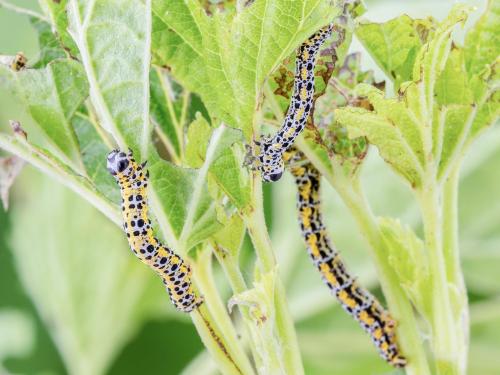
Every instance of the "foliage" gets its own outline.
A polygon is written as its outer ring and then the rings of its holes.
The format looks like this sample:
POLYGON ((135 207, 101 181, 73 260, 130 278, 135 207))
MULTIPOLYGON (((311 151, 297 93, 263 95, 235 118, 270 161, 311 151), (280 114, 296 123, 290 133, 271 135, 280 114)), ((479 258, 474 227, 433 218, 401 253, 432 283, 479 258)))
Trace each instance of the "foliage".
MULTIPOLYGON (((271 131, 281 123, 293 82, 293 51, 315 30, 336 19, 336 35, 323 50, 316 71, 315 111, 297 145, 335 190, 369 244, 369 251, 391 314, 398 321, 397 332, 402 350, 409 361, 407 374, 464 374, 468 349, 468 302, 458 250, 458 176, 464 156, 476 138, 498 120, 499 4, 493 0, 460 45, 453 32, 468 19, 472 9, 458 4, 442 22, 403 15, 383 23, 359 22, 360 2, 259 0, 247 2, 66 0, 58 2, 42 1, 43 16, 31 18, 40 44, 40 59, 19 72, 0 64, 0 84, 20 101, 41 134, 41 142, 32 138, 32 130, 18 125, 12 134, 0 132, 0 147, 65 184, 117 225, 121 225, 117 189, 105 168, 105 156, 113 147, 131 148, 139 161, 148 161, 151 183, 149 187, 155 229, 168 245, 192 261, 195 286, 205 299, 202 313, 190 316, 203 343, 219 371, 225 374, 279 373, 298 374, 323 366, 326 359, 298 344, 290 295, 286 297, 287 264, 293 264, 294 252, 281 257, 264 214, 264 197, 260 177, 243 166, 245 144, 260 136, 262 124, 271 131), (360 173, 369 170, 368 151, 374 148, 395 173, 408 185, 421 211, 422 235, 391 217, 375 217, 363 191, 360 173), (395 96, 384 91, 385 85, 359 66, 359 54, 347 54, 353 33, 393 84, 395 96), (254 259, 245 259, 249 235, 254 259), (240 313, 235 320, 223 303, 240 313)), ((36 199, 15 211, 12 245, 16 249, 15 260, 22 282, 45 322, 65 322, 51 332, 67 369, 73 373, 100 373, 108 370, 115 354, 143 321, 158 310, 158 301, 164 301, 156 280, 154 294, 147 291, 154 282, 133 259, 120 257, 120 232, 111 229, 89 240, 85 237, 107 223, 85 219, 91 210, 82 200, 75 207, 62 189, 40 181, 36 199), (50 219, 24 237, 31 211, 51 212, 50 219), (77 219, 67 227, 67 236, 43 237, 54 221, 63 223, 68 216, 77 219), (30 271, 47 259, 55 259, 43 273, 30 271), (72 311, 59 310, 57 304, 66 298, 72 311), (29 237, 40 238, 35 257, 29 237), (51 293, 50 284, 65 284, 65 288, 51 293), (83 278, 82 266, 94 275, 83 278)), ((0 184, 5 197, 15 175, 2 167, 1 174, 9 175, 9 182, 0 184)), ((356 359, 350 358, 342 373, 356 373, 356 359)), ((292 195, 277 208, 284 212, 294 208, 292 195)), ((340 330, 348 356, 355 350, 340 330)), ((184 372, 199 371, 196 360, 184 372)), ((373 360, 378 372, 388 368, 373 360)), ((302 296, 315 294, 300 290, 302 296)))

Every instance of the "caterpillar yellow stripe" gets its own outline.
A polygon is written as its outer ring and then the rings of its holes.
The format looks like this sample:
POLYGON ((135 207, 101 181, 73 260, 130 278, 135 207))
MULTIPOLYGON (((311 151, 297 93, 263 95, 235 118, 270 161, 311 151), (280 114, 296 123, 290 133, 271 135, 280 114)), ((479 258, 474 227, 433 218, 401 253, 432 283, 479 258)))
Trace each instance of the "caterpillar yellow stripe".
POLYGON ((260 142, 255 142, 260 148, 260 153, 254 161, 256 162, 255 168, 261 172, 262 179, 267 182, 280 180, 284 170, 283 154, 288 148, 292 146, 295 140, 305 127, 307 119, 311 111, 313 105, 314 87, 314 69, 318 52, 321 46, 328 37, 332 34, 333 24, 329 24, 314 34, 300 46, 297 52, 295 73, 294 88, 289 107, 285 118, 281 127, 275 135, 269 138, 263 137, 260 142))
POLYGON ((149 174, 144 168, 146 163, 140 165, 134 160, 131 150, 127 153, 114 149, 107 157, 107 169, 114 177, 120 188, 122 200, 121 204, 123 219, 123 228, 126 234, 130 248, 138 258, 156 272, 163 281, 173 304, 178 310, 189 313, 194 310, 202 303, 202 299, 197 297, 194 292, 191 280, 191 268, 181 257, 165 246, 153 235, 153 231, 148 214, 147 189, 149 174))
POLYGON ((406 366, 406 360, 401 354, 396 341, 395 332, 395 324, 389 314, 371 293, 361 287, 355 279, 348 272, 337 251, 333 246, 328 236, 322 220, 319 194, 320 190, 320 173, 312 164, 305 160, 304 155, 292 148, 284 154, 284 159, 287 163, 298 187, 297 204, 302 235, 312 262, 321 274, 323 281, 328 287, 346 312, 351 315, 370 336, 382 358, 394 367, 402 367, 406 366))

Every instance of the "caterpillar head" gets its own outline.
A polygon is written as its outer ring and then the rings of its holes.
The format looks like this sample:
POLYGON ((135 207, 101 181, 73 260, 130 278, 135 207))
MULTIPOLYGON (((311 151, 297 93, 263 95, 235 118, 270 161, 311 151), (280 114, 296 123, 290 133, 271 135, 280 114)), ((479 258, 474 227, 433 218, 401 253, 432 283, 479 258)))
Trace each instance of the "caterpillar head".
POLYGON ((107 161, 107 168, 110 173, 117 178, 124 177, 129 177, 133 171, 132 164, 133 164, 132 153, 130 150, 126 153, 119 150, 113 150, 108 154, 107 161))
POLYGON ((280 159, 272 162, 274 163, 267 164, 265 163, 261 166, 262 178, 265 182, 274 182, 278 181, 281 177, 284 171, 284 163, 282 158, 278 158, 280 159))

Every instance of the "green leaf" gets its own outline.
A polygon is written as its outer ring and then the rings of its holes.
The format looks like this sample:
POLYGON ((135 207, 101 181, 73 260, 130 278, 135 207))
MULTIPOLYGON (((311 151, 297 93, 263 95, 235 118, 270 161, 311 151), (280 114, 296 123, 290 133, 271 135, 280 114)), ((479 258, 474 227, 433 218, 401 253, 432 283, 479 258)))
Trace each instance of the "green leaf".
POLYGON ((467 34, 465 42, 466 67, 469 77, 479 74, 488 65, 492 64, 500 55, 500 35, 498 26, 500 21, 500 3, 495 0, 489 0, 487 7, 481 18, 477 22, 471 30, 467 34))
POLYGON ((68 0, 69 31, 78 47, 90 86, 90 98, 103 128, 112 134, 120 147, 124 150, 128 145, 135 151, 137 160, 142 160, 147 151, 150 140, 149 98, 150 42, 151 23, 149 3, 138 0, 96 0, 92 1, 78 0, 68 0))
POLYGON ((77 109, 88 95, 88 87, 84 72, 80 64, 72 60, 57 60, 48 64, 46 68, 35 70, 29 69, 14 73, 4 67, 0 67, 0 81, 6 81, 10 85, 11 91, 17 94, 23 100, 27 110, 51 142, 66 160, 73 163, 79 170, 81 164, 79 146, 74 132, 71 125, 71 119, 77 109))
POLYGON ((88 178, 77 173, 49 151, 27 142, 23 136, 15 136, 15 137, 0 133, 0 148, 21 158, 43 172, 54 178, 74 191, 90 202, 93 206, 97 208, 115 224, 120 225, 122 221, 118 206, 97 191, 94 185, 88 178))
POLYGON ((199 169, 190 169, 179 167, 162 160, 155 154, 151 154, 149 158, 151 178, 151 183, 153 187, 153 192, 162 208, 165 217, 157 219, 168 226, 168 236, 180 251, 187 251, 202 241, 208 238, 220 229, 221 225, 217 219, 216 202, 212 199, 207 186, 207 179, 210 168, 214 162, 220 158, 224 151, 240 138, 237 131, 220 125, 212 134, 203 163, 199 169))
POLYGON ((72 57, 78 57, 78 49, 68 31, 68 19, 67 8, 68 0, 39 0, 39 4, 50 19, 54 29, 54 33, 53 37, 57 38, 60 47, 67 51, 72 57))
POLYGON ((185 156, 187 165, 193 168, 200 168, 203 164, 212 130, 209 124, 199 113, 196 118, 189 126, 187 136, 186 154, 185 156))
POLYGON ((422 240, 417 237, 411 228, 403 226, 399 221, 389 218, 379 218, 380 229, 388 254, 389 261, 398 276, 400 283, 416 308, 417 308, 422 316, 427 318, 431 317, 432 308, 431 301, 431 295, 426 291, 429 285, 430 279, 427 256, 422 240))
POLYGON ((283 373, 284 366, 281 352, 278 348, 279 346, 275 332, 277 328, 275 322, 275 285, 277 274, 275 270, 265 274, 256 276, 253 288, 233 296, 228 303, 230 310, 236 305, 247 307, 253 324, 249 329, 251 338, 260 355, 260 371, 267 374, 276 373, 283 373))
POLYGON ((246 230, 244 223, 240 216, 234 213, 229 220, 213 237, 219 247, 220 247, 226 252, 237 259, 238 259, 239 254, 243 241, 246 230))
POLYGON ((420 102, 420 114, 422 118, 431 115, 433 110, 434 92, 437 78, 445 68, 452 43, 451 34, 457 24, 463 25, 467 19, 472 7, 461 4, 457 4, 450 12, 445 20, 439 24, 433 36, 420 50, 414 65, 412 79, 419 84, 422 95, 424 95, 425 101, 420 102))
POLYGON ((51 25, 44 21, 35 18, 31 18, 31 23, 36 30, 38 34, 38 42, 40 50, 40 54, 37 62, 32 66, 35 68, 43 68, 50 62, 57 59, 66 57, 66 54, 56 37, 52 32, 51 25))
POLYGON ((119 191, 116 187, 116 183, 114 179, 106 169, 106 158, 110 150, 109 146, 105 144, 103 140, 96 130, 98 126, 84 113, 81 111, 76 113, 72 120, 72 126, 74 127, 80 146, 84 166, 88 177, 93 183, 98 191, 113 202, 120 203, 120 197, 119 191))
POLYGON ((435 21, 433 18, 421 19, 413 19, 406 15, 403 15, 399 17, 383 23, 362 22, 356 27, 355 34, 379 66, 392 81, 393 79, 396 89, 403 82, 411 80, 413 67, 417 54, 432 32, 435 27, 435 21))
POLYGON ((154 67, 150 72, 150 116, 155 126, 160 129, 162 140, 170 154, 175 158, 180 158, 182 152, 184 131, 183 126, 185 124, 180 124, 178 120, 182 113, 183 102, 177 98, 182 94, 174 89, 174 84, 168 75, 162 69, 154 67))
POLYGON ((235 206, 240 210, 245 210, 251 204, 251 188, 250 175, 244 166, 243 166, 245 151, 241 144, 234 144, 233 146, 224 150, 218 159, 217 158, 210 168, 209 172, 210 176, 224 192, 235 206))
MULTIPOLYGON (((337 109, 335 113, 337 121, 342 125, 346 127, 351 138, 365 136, 371 144, 377 146, 380 154, 385 161, 392 166, 395 171, 406 179, 412 187, 420 187, 422 180, 422 167, 418 157, 405 138, 405 134, 398 127, 399 123, 395 124, 389 119, 382 115, 360 108, 353 108, 349 107, 344 109, 337 109)), ((385 109, 387 112, 390 108, 388 104, 385 109)))
POLYGON ((242 129, 246 137, 250 138, 256 106, 265 80, 278 64, 315 31, 333 20, 336 10, 329 1, 319 0, 309 0, 297 2, 258 0, 245 7, 238 7, 235 12, 220 12, 208 17, 199 2, 191 2, 153 0, 153 45, 152 49, 155 63, 170 68, 174 77, 188 89, 200 95, 211 116, 231 126, 242 129))
POLYGON ((26 190, 26 200, 12 209, 13 219, 17 224, 13 228, 11 246, 17 271, 22 282, 45 324, 50 327, 49 331, 70 373, 105 373, 119 350, 125 345, 140 326, 153 301, 144 299, 151 288, 155 288, 155 297, 163 295, 165 305, 169 305, 168 297, 158 280, 154 280, 151 272, 139 262, 129 250, 122 231, 97 212, 85 202, 51 179, 32 174, 23 186, 26 190), (65 230, 58 230, 62 224, 65 230))

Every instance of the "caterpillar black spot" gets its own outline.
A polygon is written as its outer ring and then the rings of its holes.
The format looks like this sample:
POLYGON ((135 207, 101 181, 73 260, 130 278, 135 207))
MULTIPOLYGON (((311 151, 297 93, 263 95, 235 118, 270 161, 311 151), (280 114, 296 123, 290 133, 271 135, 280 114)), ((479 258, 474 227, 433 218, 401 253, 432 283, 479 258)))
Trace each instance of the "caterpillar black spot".
POLYGON ((275 135, 269 138, 263 137, 260 142, 255 143, 260 146, 260 154, 255 158, 256 165, 256 169, 260 170, 263 180, 268 182, 272 181, 276 181, 280 179, 284 170, 283 153, 292 146, 295 140, 305 127, 307 119, 311 111, 313 105, 314 87, 314 70, 318 51, 325 40, 332 34, 333 24, 330 24, 314 34, 300 46, 297 52, 295 72, 294 88, 287 114, 281 127, 275 135))
POLYGON ((320 190, 320 173, 313 165, 306 160, 303 154, 293 148, 284 154, 284 159, 287 163, 298 187, 297 202, 301 232, 311 259, 314 265, 322 275, 323 281, 338 300, 344 310, 353 317, 370 336, 373 342, 378 349, 381 357, 395 367, 402 367, 406 366, 406 360, 401 354, 396 341, 395 332, 395 324, 389 314, 371 293, 361 287, 355 279, 348 272, 337 251, 333 246, 328 236, 322 219, 319 194, 320 190))
POLYGON ((131 151, 125 153, 114 149, 107 157, 107 169, 114 177, 120 187, 122 200, 123 228, 126 234, 130 248, 138 258, 156 272, 162 278, 172 302, 177 309, 184 312, 190 312, 197 308, 202 302, 202 298, 197 298, 194 292, 191 280, 191 268, 183 259, 161 243, 153 234, 153 230, 148 215, 147 191, 149 172, 144 170, 145 164, 139 165, 134 159, 131 151))

